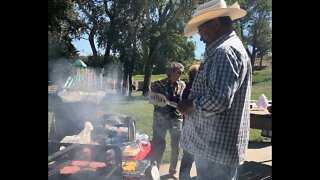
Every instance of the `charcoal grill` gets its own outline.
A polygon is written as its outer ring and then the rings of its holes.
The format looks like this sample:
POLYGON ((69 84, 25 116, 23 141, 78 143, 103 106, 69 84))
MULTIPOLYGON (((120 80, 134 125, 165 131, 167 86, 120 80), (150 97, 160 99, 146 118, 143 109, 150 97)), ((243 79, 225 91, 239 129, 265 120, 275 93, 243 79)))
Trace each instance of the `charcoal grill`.
POLYGON ((122 158, 121 150, 119 146, 107 145, 91 145, 81 144, 59 143, 51 141, 51 145, 56 143, 56 146, 66 146, 66 148, 56 152, 48 156, 48 179, 51 180, 106 180, 116 180, 120 179, 125 180, 153 180, 160 176, 155 162, 148 159, 140 160, 136 160, 136 157, 132 157, 122 158), (78 168, 76 172, 72 172, 66 173, 63 171, 68 168, 78 168), (89 165, 93 163, 103 164, 106 166, 102 166, 95 168, 93 168, 89 165), (91 155, 89 158, 86 149, 90 149, 91 155), (108 150, 114 150, 114 154, 109 152, 108 150), (77 165, 73 164, 78 161, 77 165), (79 165, 79 161, 82 165, 79 165))
POLYGON ((64 179, 70 180, 79 179, 88 179, 103 180, 107 179, 114 180, 112 179, 135 180, 150 180, 159 179, 160 175, 155 162, 146 158, 152 148, 149 142, 140 142, 136 139, 135 120, 129 116, 118 114, 105 114, 98 120, 92 122, 93 130, 91 133, 91 141, 97 145, 61 143, 54 139, 49 139, 48 142, 48 170, 48 174, 49 180, 64 179), (86 166, 84 167, 76 167, 77 169, 75 173, 61 174, 66 168, 75 168, 72 164, 76 161, 91 163, 105 163, 106 166, 93 169, 86 166), (128 133, 123 136, 116 136, 113 132, 107 131, 104 127, 105 124, 120 128, 121 127, 128 127, 128 133), (127 154, 125 150, 137 146, 141 149, 139 152, 133 155, 127 154), (96 155, 89 159, 85 159, 87 153, 83 152, 85 148, 89 148, 96 155), (106 153, 111 149, 116 149, 115 159, 112 160, 112 156, 110 157, 110 153, 106 153), (59 152, 59 150, 61 146, 67 147, 59 152), (112 163, 110 163, 110 158, 112 163))
POLYGON ((59 145, 66 145, 67 147, 48 156, 48 180, 87 180, 91 179, 100 180, 113 179, 118 180, 122 179, 122 154, 121 150, 118 146, 108 145, 99 145, 77 144, 69 144, 65 143, 59 145), (77 169, 77 171, 73 172, 63 172, 63 170, 68 168, 77 169), (74 162, 87 162, 88 165, 74 165, 74 162), (93 163, 98 164, 104 164, 104 166, 96 167, 88 166, 93 163), (108 153, 110 149, 113 153, 108 153))

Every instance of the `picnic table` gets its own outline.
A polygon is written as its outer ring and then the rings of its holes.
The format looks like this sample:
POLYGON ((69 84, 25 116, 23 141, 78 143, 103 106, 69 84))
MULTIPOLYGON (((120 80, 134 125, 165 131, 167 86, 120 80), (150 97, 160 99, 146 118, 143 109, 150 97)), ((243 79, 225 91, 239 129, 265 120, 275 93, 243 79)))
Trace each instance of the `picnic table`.
POLYGON ((261 110, 255 109, 257 110, 251 109, 250 114, 250 128, 257 129, 265 130, 270 131, 272 131, 272 115, 267 109, 261 110))

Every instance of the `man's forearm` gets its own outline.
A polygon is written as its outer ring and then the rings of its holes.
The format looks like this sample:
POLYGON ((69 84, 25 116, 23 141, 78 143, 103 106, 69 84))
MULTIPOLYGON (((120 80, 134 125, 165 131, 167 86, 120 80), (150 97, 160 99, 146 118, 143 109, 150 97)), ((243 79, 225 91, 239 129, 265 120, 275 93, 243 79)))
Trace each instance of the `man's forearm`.
POLYGON ((178 111, 182 114, 184 115, 191 112, 195 111, 195 108, 193 106, 193 100, 189 99, 185 99, 181 101, 180 101, 177 106, 177 111, 178 111))

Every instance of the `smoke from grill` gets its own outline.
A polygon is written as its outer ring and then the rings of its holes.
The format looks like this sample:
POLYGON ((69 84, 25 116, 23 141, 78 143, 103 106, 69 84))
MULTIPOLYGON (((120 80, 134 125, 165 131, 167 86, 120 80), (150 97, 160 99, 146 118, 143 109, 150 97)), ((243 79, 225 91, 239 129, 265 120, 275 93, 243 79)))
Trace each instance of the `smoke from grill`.
MULTIPOLYGON (((90 122, 93 127, 92 133, 96 133, 102 127, 103 119, 108 112, 112 112, 114 104, 118 104, 123 101, 125 97, 116 95, 115 87, 122 88, 118 80, 122 71, 118 71, 118 65, 112 66, 112 70, 109 71, 112 78, 108 80, 107 76, 103 76, 104 79, 99 80, 101 69, 92 69, 88 70, 84 69, 79 70, 74 67, 66 59, 62 59, 50 65, 50 78, 54 84, 58 85, 58 93, 50 95, 49 102, 52 106, 51 108, 54 114, 55 135, 54 140, 57 152, 64 143, 57 143, 67 136, 72 136, 79 135, 84 128, 85 122, 90 122), (98 94, 103 96, 103 100, 89 99, 98 94), (84 96, 73 101, 73 97, 65 97, 69 95, 74 96, 80 95, 84 96), (88 74, 94 71, 96 75, 88 74), (77 91, 82 93, 71 94, 77 91), (99 92, 102 90, 105 94, 99 92), (74 76, 73 79, 69 77, 74 76)), ((83 164, 96 164, 115 161, 114 159, 115 153, 112 151, 98 152, 95 150, 83 148, 81 149, 74 148, 72 153, 62 153, 62 156, 69 157, 65 159, 58 158, 48 163, 49 169, 52 167, 53 169, 48 171, 50 175, 61 171, 59 179, 95 179, 99 178, 106 179, 105 172, 109 172, 110 166, 95 168, 84 166, 83 164), (63 164, 60 168, 56 168, 58 163, 63 164), (72 173, 69 173, 71 168, 72 173), (102 173, 101 177, 99 173, 102 173)), ((146 143, 144 153, 140 153, 135 159, 144 158, 150 150, 150 144, 146 143)), ((122 179, 122 174, 113 173, 113 177, 107 179, 122 179)), ((125 141, 129 141, 128 134, 133 133, 132 137, 136 135, 135 131, 129 131, 127 127, 128 133, 124 137, 125 141)), ((142 163, 145 168, 150 166, 150 160, 142 163)), ((58 152, 66 150, 70 145, 65 144, 65 149, 58 152)), ((102 144, 97 145, 95 141, 91 141, 97 146, 103 146, 102 144)), ((52 175, 48 179, 55 179, 52 175)), ((122 121, 123 117, 118 116, 122 121)), ((106 130, 102 128, 102 133, 106 130)), ((52 155, 51 151, 48 156, 52 155)), ((139 139, 147 139, 142 137, 139 139)), ((126 119, 125 114, 123 119, 126 119)))

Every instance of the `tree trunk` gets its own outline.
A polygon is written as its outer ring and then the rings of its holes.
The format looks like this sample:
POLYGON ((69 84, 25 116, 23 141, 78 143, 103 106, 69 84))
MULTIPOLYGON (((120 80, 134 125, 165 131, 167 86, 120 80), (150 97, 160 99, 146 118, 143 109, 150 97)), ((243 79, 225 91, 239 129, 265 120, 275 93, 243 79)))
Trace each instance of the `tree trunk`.
POLYGON ((250 57, 252 68, 252 74, 254 72, 255 68, 254 69, 255 65, 255 62, 256 54, 255 50, 253 50, 251 56, 250 57))
POLYGON ((123 80, 122 65, 119 61, 118 65, 118 69, 117 74, 118 72, 117 76, 116 87, 116 91, 119 96, 122 92, 123 84, 124 83, 123 80))
POLYGON ((132 79, 134 66, 136 61, 137 53, 136 43, 134 41, 133 46, 133 55, 131 59, 130 66, 128 69, 129 79, 129 97, 133 96, 132 95, 132 86, 133 84, 132 79))
POLYGON ((252 50, 252 53, 250 57, 251 61, 252 69, 252 73, 254 72, 255 68, 254 69, 255 65, 255 61, 257 50, 256 46, 257 42, 257 37, 256 39, 257 34, 257 30, 255 30, 253 34, 252 50))
POLYGON ((108 75, 108 68, 110 64, 110 54, 111 44, 109 43, 107 43, 107 45, 104 56, 104 73, 107 77, 108 75))
MULTIPOLYGON (((111 62, 110 61, 110 55, 111 47, 114 43, 115 41, 114 36, 116 36, 117 35, 110 33, 112 32, 116 32, 114 31, 115 27, 115 16, 110 14, 110 12, 109 14, 107 10, 106 13, 109 16, 110 20, 110 24, 109 33, 113 34, 111 35, 113 36, 107 36, 108 40, 107 38, 107 45, 104 56, 104 66, 105 74, 108 75, 108 66, 109 66, 111 62)), ((105 3, 107 3, 106 1, 105 3)))
POLYGON ((98 63, 98 56, 96 48, 94 42, 94 37, 97 30, 97 26, 95 24, 90 32, 89 37, 89 41, 93 54, 93 66, 96 67, 97 67, 98 63))
POLYGON ((149 87, 151 78, 151 68, 150 61, 148 58, 146 65, 145 64, 144 76, 143 91, 142 96, 147 97, 149 91, 149 87))
POLYGON ((261 55, 260 60, 260 67, 262 67, 263 57, 263 55, 261 55))
POLYGON ((154 39, 150 41, 155 43, 150 43, 150 49, 149 56, 147 60, 145 68, 145 72, 143 88, 143 93, 142 95, 146 97, 148 94, 150 82, 151 82, 152 68, 155 63, 157 59, 157 55, 161 45, 160 40, 156 38, 152 38, 154 39))
POLYGON ((151 68, 149 59, 148 50, 147 40, 149 36, 150 27, 151 25, 151 21, 150 17, 149 10, 148 0, 145 0, 145 8, 144 6, 145 13, 147 20, 146 26, 143 33, 144 35, 142 39, 143 56, 145 61, 144 76, 144 80, 142 92, 142 96, 145 96, 145 98, 148 94, 150 80, 151 74, 151 68))

